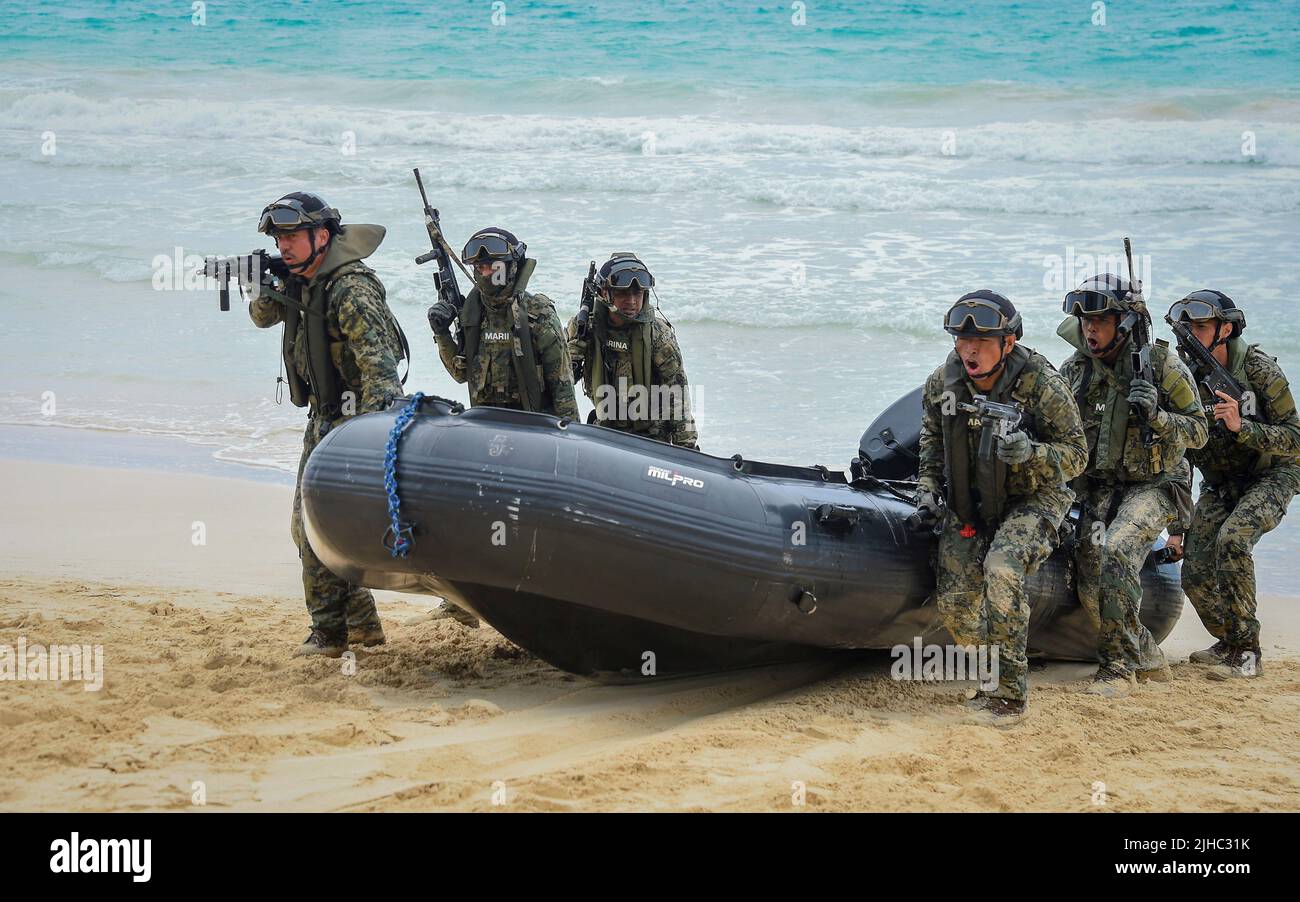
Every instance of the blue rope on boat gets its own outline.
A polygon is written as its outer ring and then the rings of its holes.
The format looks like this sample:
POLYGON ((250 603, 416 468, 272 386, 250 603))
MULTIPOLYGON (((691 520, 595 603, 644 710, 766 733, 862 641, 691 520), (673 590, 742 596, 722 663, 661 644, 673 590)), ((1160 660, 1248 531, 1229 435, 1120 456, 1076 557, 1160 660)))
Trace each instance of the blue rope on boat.
POLYGON ((387 495, 388 509, 391 523, 382 541, 393 557, 407 557, 413 544, 413 526, 402 523, 400 517, 400 501, 397 478, 398 448, 402 433, 416 414, 425 396, 422 392, 416 392, 406 407, 399 413, 391 430, 385 449, 384 472, 384 487, 387 495), (391 546, 388 539, 391 534, 391 546))

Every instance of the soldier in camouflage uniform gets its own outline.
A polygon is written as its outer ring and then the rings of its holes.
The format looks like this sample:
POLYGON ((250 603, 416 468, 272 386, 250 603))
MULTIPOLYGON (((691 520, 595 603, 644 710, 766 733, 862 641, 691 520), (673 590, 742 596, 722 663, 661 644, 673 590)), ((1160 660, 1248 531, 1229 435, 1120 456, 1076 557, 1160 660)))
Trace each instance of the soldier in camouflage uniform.
MULTIPOLYGON (((1223 391, 1213 396, 1204 381, 1211 373, 1200 371, 1190 352, 1183 355, 1198 380, 1199 399, 1213 425, 1205 447, 1188 453, 1189 460, 1202 471, 1201 490, 1186 537, 1182 584, 1205 626, 1217 640, 1212 647, 1192 654, 1191 662, 1211 665, 1210 678, 1254 677, 1262 672, 1252 550, 1263 534, 1276 528, 1300 488, 1300 422, 1286 376, 1274 358, 1239 338, 1245 327, 1244 313, 1223 293, 1208 289, 1195 292, 1171 306, 1166 320, 1185 323, 1197 339, 1231 375, 1243 392, 1240 403, 1223 391)), ((1179 546, 1179 537, 1171 537, 1170 545, 1179 546)))
POLYGON ((1077 594, 1099 632, 1099 668, 1086 692, 1107 697, 1127 696, 1139 679, 1169 680, 1171 675, 1162 651, 1139 618, 1142 598, 1140 571, 1162 529, 1178 532, 1190 517, 1190 470, 1183 453, 1206 443, 1207 425, 1187 369, 1170 349, 1159 341, 1149 348, 1155 384, 1134 375, 1128 337, 1137 317, 1148 317, 1141 294, 1118 276, 1107 274, 1090 279, 1067 295, 1062 309, 1070 314, 1058 329, 1058 334, 1078 350, 1060 369, 1076 398, 1087 437, 1089 456, 1086 472, 1073 483, 1082 510, 1075 550, 1077 594), (1142 426, 1149 426, 1156 441, 1152 447, 1144 446, 1142 426))
POLYGON ((551 414, 574 419, 578 417, 569 358, 560 320, 549 297, 525 291, 537 261, 526 258, 526 245, 504 230, 489 227, 472 236, 462 252, 462 261, 474 269, 474 286, 458 315, 448 302, 440 300, 429 309, 429 321, 434 331, 441 360, 451 376, 459 383, 469 383, 470 403, 551 414), (460 324, 459 341, 450 334, 449 325, 457 318, 460 324))
POLYGON ((568 351, 574 367, 575 382, 580 378, 595 407, 592 415, 596 424, 634 433, 678 445, 696 448, 697 434, 690 408, 689 387, 672 325, 648 300, 655 279, 642 262, 632 254, 615 254, 597 271, 595 287, 597 291, 590 328, 583 333, 576 316, 568 325, 568 351))
POLYGON ((1073 501, 1067 483, 1083 470, 1086 460, 1086 445, 1076 406, 1066 384, 1047 359, 1016 342, 1023 334, 1020 315, 1006 297, 983 289, 961 297, 948 313, 944 329, 955 337, 955 349, 925 383, 920 448, 918 506, 924 521, 942 517, 936 588, 937 607, 945 625, 959 645, 997 648, 999 687, 989 696, 979 692, 972 703, 977 721, 1002 726, 1014 724, 1027 714, 1027 634, 1031 608, 1024 583, 1057 546, 1059 529, 1073 501), (962 408, 978 396, 1022 409, 1022 421, 1011 434, 997 434, 996 454, 984 460, 978 449, 984 427, 979 417, 962 408))
POLYGON ((250 303, 249 314, 260 329, 283 323, 282 351, 292 403, 309 411, 291 518, 291 533, 301 555, 306 602, 312 621, 311 634, 298 650, 299 655, 341 656, 349 640, 371 646, 385 643, 385 638, 370 590, 344 582, 321 563, 304 534, 301 513, 301 480, 306 461, 323 436, 350 416, 379 410, 404 394, 397 364, 404 355, 404 337, 385 300, 384 288, 372 269, 360 262, 375 251, 386 233, 382 226, 359 224, 341 225, 338 212, 314 194, 295 192, 265 207, 258 230, 274 237, 288 271, 282 301, 263 292, 250 303))

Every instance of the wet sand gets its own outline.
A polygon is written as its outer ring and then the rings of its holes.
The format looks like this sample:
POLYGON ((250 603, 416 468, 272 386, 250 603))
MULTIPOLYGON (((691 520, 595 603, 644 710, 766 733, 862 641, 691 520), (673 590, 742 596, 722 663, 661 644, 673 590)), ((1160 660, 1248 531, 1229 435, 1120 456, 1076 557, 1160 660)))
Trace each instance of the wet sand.
MULTIPOLYGON (((1032 674, 1031 718, 1011 731, 963 724, 960 685, 892 682, 885 653, 855 661, 783 666, 640 686, 605 686, 560 673, 485 627, 475 630, 432 617, 436 599, 377 592, 390 642, 377 650, 356 649, 356 661, 291 658, 308 625, 287 525, 291 490, 279 485, 210 477, 3 460, 11 489, 0 537, 0 643, 73 643, 104 646, 104 688, 90 692, 77 682, 0 681, 0 810, 713 810, 1052 811, 1293 810, 1300 808, 1300 658, 1293 598, 1265 599, 1265 674, 1256 681, 1221 684, 1206 680, 1203 668, 1178 663, 1173 683, 1144 685, 1129 700, 1109 701, 1077 693, 1090 667, 1056 663, 1032 674), (194 545, 195 523, 203 523, 205 544, 194 545)), ((1166 647, 1175 662, 1209 641, 1189 608, 1166 647)))

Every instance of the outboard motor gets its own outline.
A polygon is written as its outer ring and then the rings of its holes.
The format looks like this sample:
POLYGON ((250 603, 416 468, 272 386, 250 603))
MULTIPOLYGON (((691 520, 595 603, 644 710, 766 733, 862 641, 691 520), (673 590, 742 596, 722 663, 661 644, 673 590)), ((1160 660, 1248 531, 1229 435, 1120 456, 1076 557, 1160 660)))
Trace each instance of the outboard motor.
POLYGON ((922 387, 917 387, 897 400, 875 419, 861 437, 858 462, 864 473, 880 479, 910 481, 916 478, 918 469, 922 412, 922 387))

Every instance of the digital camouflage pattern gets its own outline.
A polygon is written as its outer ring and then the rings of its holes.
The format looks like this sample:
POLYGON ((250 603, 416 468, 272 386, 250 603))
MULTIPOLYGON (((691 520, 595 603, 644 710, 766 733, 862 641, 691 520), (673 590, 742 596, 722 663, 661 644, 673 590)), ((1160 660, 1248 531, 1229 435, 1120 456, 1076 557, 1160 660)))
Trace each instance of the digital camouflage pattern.
MULTIPOLYGON (((1274 359, 1254 345, 1246 346, 1240 338, 1228 340, 1228 369, 1249 395, 1243 399, 1242 430, 1234 434, 1221 424, 1213 426, 1205 446, 1188 452, 1188 458, 1202 473, 1204 480, 1212 484, 1235 480, 1240 481, 1277 466, 1297 466, 1300 462, 1300 421, 1286 375, 1274 359)), ((1211 396, 1206 386, 1198 384, 1197 389, 1208 419, 1212 418, 1212 408, 1220 399, 1211 396)))
MULTIPOLYGON (((309 305, 325 291, 325 321, 329 342, 329 356, 334 365, 344 394, 342 408, 334 418, 319 410, 315 394, 310 395, 308 419, 291 516, 291 534, 302 559, 305 600, 314 627, 337 637, 351 629, 379 629, 379 619, 370 590, 348 584, 322 565, 304 534, 301 513, 301 476, 310 453, 329 430, 345 421, 347 417, 384 409, 392 399, 404 396, 397 365, 402 351, 397 324, 386 304, 383 287, 373 270, 350 256, 345 246, 332 247, 320 269, 308 284, 292 277, 286 291, 309 305)), ((311 387, 310 355, 307 336, 306 316, 301 316, 294 339, 292 356, 298 375, 311 387)), ((267 297, 252 300, 249 310, 253 323, 265 329, 284 320, 284 307, 267 297)))
POLYGON ((1169 347, 1153 342, 1150 355, 1158 396, 1157 413, 1149 423, 1158 441, 1154 449, 1143 448, 1139 418, 1127 400, 1133 373, 1128 345, 1122 345, 1113 367, 1089 355, 1078 317, 1068 316, 1057 332, 1077 350, 1060 369, 1077 400, 1089 446, 1088 468, 1073 484, 1082 509, 1075 549, 1076 577, 1079 600, 1099 631, 1099 656, 1102 666, 1129 673, 1157 670, 1165 664, 1163 654, 1139 617, 1142 597, 1140 571, 1157 537, 1167 527, 1178 533, 1190 511, 1190 468, 1183 457, 1188 449, 1201 447, 1206 441, 1208 427, 1188 369, 1169 347))
MULTIPOLYGON (((1033 392, 1026 396, 1015 387, 1002 386, 1001 379, 987 395, 990 400, 1017 403, 1022 409, 1034 452, 1028 461, 1007 467, 1006 495, 1013 500, 1037 495, 1049 499, 1039 505, 1045 510, 1061 509, 1061 517, 1068 511, 1071 499, 1067 485, 1084 467, 1087 455, 1084 434, 1074 399, 1066 383, 1046 359, 1030 350, 1031 357, 1021 375, 1020 384, 1026 384, 1032 375, 1033 392)), ((944 419, 951 416, 966 421, 969 432, 967 444, 971 473, 978 467, 978 446, 981 429, 980 421, 956 409, 953 402, 969 402, 973 393, 969 382, 965 382, 954 398, 945 398, 945 374, 947 362, 928 377, 923 390, 918 482, 921 489, 943 494, 945 488, 944 419)), ((949 362, 957 359, 954 351, 949 354, 949 362)))
POLYGON ((1215 486, 1202 486, 1191 525, 1184 539, 1185 556, 1182 572, 1182 586, 1207 630, 1217 638, 1226 640, 1230 646, 1258 648, 1260 625, 1255 613, 1257 603, 1253 548, 1262 536, 1278 526, 1298 488, 1299 478, 1292 467, 1276 468, 1245 483, 1225 482, 1215 486))
MULTIPOLYGON (((383 286, 372 269, 344 253, 342 262, 329 271, 324 268, 338 259, 332 247, 320 269, 308 284, 293 276, 286 291, 307 306, 323 307, 329 343, 329 354, 339 378, 347 416, 384 409, 393 398, 403 397, 404 392, 398 370, 402 352, 396 320, 387 305, 383 286), (328 290, 324 305, 319 303, 319 294, 328 290)), ((293 360, 296 373, 311 387, 310 361, 307 334, 308 315, 300 315, 293 343, 293 360)), ((251 319, 260 329, 284 322, 284 306, 268 297, 260 297, 251 301, 249 309, 251 319)), ((318 406, 313 395, 310 405, 313 409, 318 406)))
MULTIPOLYGON (((988 394, 990 400, 1019 403, 1023 411, 1023 427, 1031 439, 1032 455, 1024 464, 1009 465, 1005 485, 1007 504, 998 524, 983 524, 969 536, 962 536, 963 525, 949 507, 937 551, 936 606, 946 627, 959 645, 996 645, 999 657, 999 686, 994 696, 1017 700, 1027 699, 1027 633, 1030 611, 1024 583, 1058 545, 1059 531, 1073 498, 1066 484, 1081 471, 1086 461, 1086 445, 1076 406, 1065 382, 1045 358, 1027 349, 1029 357, 1016 380, 1000 379, 988 394)), ((969 430, 967 444, 972 474, 978 465, 979 420, 954 408, 953 400, 968 401, 974 387, 966 383, 961 398, 945 397, 946 370, 954 355, 928 378, 924 389, 919 481, 922 490, 939 493, 945 490, 944 420, 969 430)))
POLYGON ((1022 499, 1010 505, 994 534, 982 529, 970 538, 961 536, 962 525, 949 516, 939 540, 937 560, 936 605, 942 621, 958 645, 985 645, 998 648, 999 686, 993 695, 1016 700, 1027 700, 1027 636, 1031 607, 1025 591, 1025 581, 1050 555, 1058 542, 1058 527, 1064 515, 1035 509, 1032 499, 1022 499))
MULTIPOLYGON (((512 357, 516 350, 509 299, 495 300, 483 298, 479 352, 472 361, 461 358, 456 344, 448 332, 436 335, 440 358, 450 375, 459 383, 468 383, 471 406, 493 406, 514 409, 525 409, 523 394, 526 390, 519 384, 512 357)), ((515 295, 527 317, 542 393, 542 412, 577 419, 579 415, 573 390, 572 369, 560 321, 553 304, 545 295, 521 292, 515 295)))
MULTIPOLYGON (((599 425, 640 434, 677 445, 696 446, 697 432, 690 404, 689 387, 680 350, 672 325, 656 310, 651 321, 651 345, 652 393, 659 387, 670 390, 663 395, 673 399, 672 411, 664 404, 660 419, 641 421, 644 425, 619 419, 597 420, 599 425), (675 406, 680 397, 681 409, 675 406)), ((620 384, 629 387, 634 384, 633 365, 631 356, 633 323, 626 323, 618 328, 611 323, 606 326, 606 345, 603 356, 606 368, 606 382, 617 389, 620 384)), ((586 365, 591 343, 597 340, 596 329, 589 330, 586 339, 579 339, 577 321, 575 316, 569 323, 567 331, 568 350, 575 372, 581 373, 586 365)), ((584 391, 594 405, 597 400, 595 387, 584 380, 584 391)), ((613 409, 628 410, 625 400, 619 402, 613 409)), ((593 315, 604 315, 599 306, 593 315)))
MULTIPOLYGON (((1164 657, 1150 632, 1140 621, 1142 594, 1140 571, 1158 536, 1176 518, 1176 508, 1170 493, 1162 483, 1152 482, 1115 486, 1089 481, 1078 499, 1082 509, 1075 546, 1077 598, 1099 633, 1099 657, 1101 665, 1131 673, 1155 670, 1164 665, 1164 657), (1105 517, 1113 508, 1116 512, 1109 522, 1105 517)), ((1180 466, 1185 477, 1188 468, 1185 462, 1180 466)))
POLYGON ((295 491, 291 523, 291 534, 299 550, 302 566, 302 577, 306 603, 314 627, 334 636, 380 629, 380 621, 371 590, 348 583, 329 570, 317 557, 304 532, 302 517, 302 476, 308 457, 323 437, 335 426, 344 422, 345 418, 330 422, 312 414, 308 421, 295 491))
POLYGON ((1131 412, 1127 398, 1133 374, 1127 344, 1122 345, 1114 367, 1088 355, 1077 317, 1070 316, 1057 332, 1078 350, 1060 367, 1076 400, 1087 437, 1089 454, 1087 474, 1090 479, 1131 483, 1144 482, 1173 471, 1188 449, 1200 448, 1206 441, 1208 427, 1190 374, 1180 358, 1166 346, 1153 343, 1149 351, 1159 394, 1158 412, 1150 424, 1159 441, 1154 451, 1143 447, 1139 419, 1131 412))
MULTIPOLYGON (((1212 429, 1206 446, 1187 455, 1202 472, 1201 492, 1184 542, 1183 587, 1209 633, 1235 647, 1258 648, 1260 626, 1256 614, 1256 585, 1252 550, 1263 535, 1278 526, 1300 486, 1300 422, 1285 373, 1272 357, 1237 338, 1228 341, 1229 369, 1254 400, 1254 416, 1243 415, 1241 431, 1234 434, 1221 424, 1212 429)), ((1197 386, 1208 414, 1216 401, 1204 386, 1197 386)))

